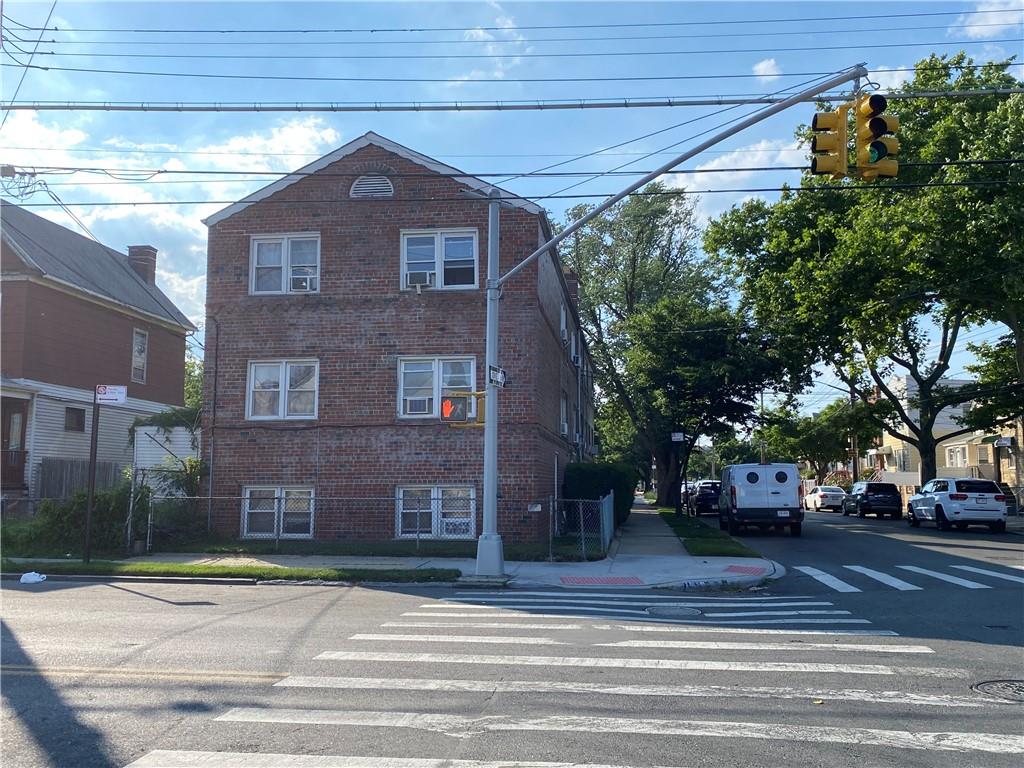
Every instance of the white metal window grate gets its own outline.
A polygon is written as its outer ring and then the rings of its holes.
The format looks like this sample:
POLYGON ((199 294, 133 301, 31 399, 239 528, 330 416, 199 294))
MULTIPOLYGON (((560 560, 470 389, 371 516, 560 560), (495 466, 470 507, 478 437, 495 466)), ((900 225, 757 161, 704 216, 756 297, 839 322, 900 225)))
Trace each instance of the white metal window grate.
POLYGON ((365 197, 392 197, 394 194, 394 189, 391 181, 387 177, 380 175, 366 175, 358 178, 351 187, 349 196, 352 198, 365 197))

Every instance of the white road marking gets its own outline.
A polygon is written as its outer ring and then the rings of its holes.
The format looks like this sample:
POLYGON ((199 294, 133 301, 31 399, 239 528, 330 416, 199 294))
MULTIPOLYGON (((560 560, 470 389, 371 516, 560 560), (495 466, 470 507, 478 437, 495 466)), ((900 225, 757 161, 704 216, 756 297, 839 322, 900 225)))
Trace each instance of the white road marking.
POLYGON ((816 568, 805 566, 795 566, 794 569, 800 571, 831 588, 839 592, 851 593, 856 592, 862 592, 859 588, 853 586, 816 568))
MULTIPOLYGON (((497 608, 532 607, 541 599, 534 600, 517 598, 486 598, 487 606, 479 605, 459 601, 451 602, 446 606, 450 608, 473 607, 487 607, 492 605, 497 608), (514 603, 517 605, 506 605, 498 603, 514 603)), ((574 599, 562 601, 559 605, 575 605, 589 610, 591 605, 628 606, 632 605, 659 606, 643 599, 629 602, 597 599, 574 599)), ((669 604, 673 606, 704 608, 739 608, 740 604, 733 602, 695 602, 688 599, 681 599, 669 604)), ((801 601, 792 602, 756 603, 753 607, 764 608, 810 606, 833 606, 832 602, 821 601, 811 602, 801 601)), ((424 608, 429 606, 424 605, 419 607, 424 608)))
POLYGON ((477 643, 488 644, 535 645, 566 645, 566 643, 549 638, 535 637, 478 636, 472 635, 457 636, 451 635, 415 635, 393 634, 378 634, 365 633, 349 636, 350 640, 388 641, 411 642, 477 643))
MULTIPOLYGON (((596 629, 615 629, 643 632, 697 633, 704 634, 733 633, 738 634, 800 635, 823 636, 835 635, 844 636, 877 636, 898 637, 899 633, 889 630, 852 629, 842 630, 788 629, 771 629, 732 627, 726 627, 715 625, 704 627, 691 625, 685 626, 616 625, 592 625, 596 629)), ((455 623, 451 626, 460 626, 455 623)))
POLYGON ((370 662, 473 664, 480 665, 577 667, 633 669, 666 669, 690 671, 728 671, 897 675, 902 674, 928 677, 953 678, 966 677, 966 671, 942 668, 892 667, 883 665, 798 662, 773 662, 591 657, 566 657, 510 655, 369 652, 327 651, 315 656, 316 660, 370 662))
POLYGON ((847 565, 843 568, 854 571, 901 591, 918 591, 923 588, 882 572, 861 566, 851 565, 847 565))
POLYGON ((470 609, 481 609, 486 610, 490 606, 482 605, 462 604, 454 605, 448 602, 444 602, 442 603, 433 603, 423 604, 417 607, 421 609, 446 610, 451 609, 454 607, 470 609))
POLYGON ((384 690, 454 692, 554 694, 577 693, 598 695, 684 697, 819 699, 910 705, 977 708, 1004 706, 997 701, 985 701, 977 697, 963 697, 940 694, 916 694, 903 691, 773 687, 634 685, 622 685, 576 682, 548 681, 505 681, 479 680, 368 678, 317 676, 289 676, 275 683, 276 687, 349 689, 354 690, 384 690))
POLYGON ((928 576, 950 583, 970 589, 990 589, 990 586, 973 581, 914 566, 901 565, 896 567, 901 569, 928 576))
POLYGON ((850 615, 851 611, 841 610, 796 610, 794 611, 749 611, 727 612, 704 612, 703 615, 709 618, 718 617, 766 616, 788 616, 811 615, 850 615))
POLYGON ((332 725, 409 728, 440 733, 456 738, 468 739, 485 733, 519 731, 595 733, 620 733, 644 735, 699 736, 719 738, 743 738, 820 743, 824 742, 921 750, 961 752, 978 751, 1001 754, 1024 754, 1024 737, 1005 734, 948 732, 915 732, 877 729, 795 725, 791 723, 774 723, 638 719, 585 716, 552 716, 533 718, 497 716, 476 717, 428 713, 295 709, 235 708, 217 717, 217 721, 332 725))
POLYGON ((792 641, 785 643, 691 641, 643 640, 631 640, 618 642, 594 644, 600 647, 628 647, 727 650, 828 651, 847 652, 925 654, 935 653, 929 646, 916 645, 853 644, 833 643, 806 643, 802 641, 792 641))
POLYGON ((515 629, 539 629, 562 630, 575 630, 582 629, 584 625, 578 624, 519 624, 511 625, 507 623, 493 622, 386 622, 380 626, 387 628, 455 628, 488 629, 508 628, 513 625, 515 629))
MULTIPOLYGON (((678 597, 667 595, 653 595, 634 593, 572 592, 550 591, 503 590, 505 591, 466 591, 456 592, 456 595, 477 596, 506 596, 513 595, 553 597, 629 597, 642 598, 646 601, 678 601, 678 597)), ((735 601, 739 602, 811 599, 815 596, 760 596, 738 597, 702 597, 694 595, 687 595, 685 599, 698 601, 702 600, 713 601, 735 601)))
MULTIPOLYGON (((1020 577, 1001 573, 970 566, 958 565, 952 565, 950 567, 965 571, 971 572, 1000 579, 1011 581, 1018 583, 1024 583, 1024 577, 1020 577)), ((1015 567, 1023 567, 1021 566, 1012 566, 1015 567)))
POLYGON ((450 759, 353 757, 336 755, 317 755, 303 754, 154 750, 133 763, 126 768, 629 768, 621 766, 581 763, 494 761, 485 761, 450 759))
MULTIPOLYGON (((623 617, 621 619, 648 623, 689 625, 694 624, 705 626, 797 624, 872 624, 870 620, 865 619, 837 618, 833 619, 817 618, 740 619, 703 621, 657 618, 646 614, 642 617, 623 617)), ((400 617, 458 618, 487 619, 498 619, 512 621, 519 621, 543 619, 562 619, 583 620, 597 617, 577 614, 546 614, 542 613, 528 614, 511 612, 482 614, 476 613, 449 613, 405 612, 400 617)))
MULTIPOLYGON (((617 608, 599 607, 587 605, 568 603, 545 604, 539 603, 517 603, 498 606, 452 604, 437 606, 448 610, 468 608, 484 609, 493 613, 479 613, 473 615, 500 615, 499 611, 530 610, 579 611, 584 610, 589 612, 649 615, 646 609, 617 608)), ((436 612, 432 612, 436 615, 449 615, 436 612)), ((628 602, 620 605, 630 605, 628 602)))

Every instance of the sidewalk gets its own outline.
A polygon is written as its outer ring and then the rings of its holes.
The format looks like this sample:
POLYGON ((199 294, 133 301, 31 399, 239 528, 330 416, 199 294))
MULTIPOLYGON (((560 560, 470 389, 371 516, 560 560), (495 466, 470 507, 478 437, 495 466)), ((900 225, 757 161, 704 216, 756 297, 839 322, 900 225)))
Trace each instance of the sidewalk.
MULTIPOLYGON (((709 589, 717 587, 741 588, 784 576, 786 569, 773 561, 757 558, 695 557, 688 554, 677 536, 650 505, 638 497, 628 520, 619 530, 611 546, 610 557, 602 561, 579 562, 505 562, 505 569, 509 587, 562 587, 633 588, 672 587, 686 589, 709 589)), ((271 555, 262 556, 210 555, 191 553, 161 553, 151 556, 133 559, 128 562, 159 562, 230 566, 267 565, 314 568, 416 569, 437 568, 456 568, 462 571, 464 583, 473 583, 476 564, 473 558, 449 558, 271 555)))

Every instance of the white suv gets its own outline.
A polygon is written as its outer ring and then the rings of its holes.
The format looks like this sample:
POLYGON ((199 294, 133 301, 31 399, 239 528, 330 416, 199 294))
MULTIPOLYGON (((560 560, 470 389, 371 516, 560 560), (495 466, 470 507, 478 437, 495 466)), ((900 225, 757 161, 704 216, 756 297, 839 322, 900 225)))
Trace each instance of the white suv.
POLYGON ((993 532, 1000 533, 1005 531, 1007 510, 1006 499, 997 485, 990 480, 963 478, 936 478, 925 484, 919 492, 910 497, 907 511, 908 523, 916 528, 923 521, 934 521, 938 530, 948 530, 951 526, 963 531, 968 525, 987 525, 993 532))

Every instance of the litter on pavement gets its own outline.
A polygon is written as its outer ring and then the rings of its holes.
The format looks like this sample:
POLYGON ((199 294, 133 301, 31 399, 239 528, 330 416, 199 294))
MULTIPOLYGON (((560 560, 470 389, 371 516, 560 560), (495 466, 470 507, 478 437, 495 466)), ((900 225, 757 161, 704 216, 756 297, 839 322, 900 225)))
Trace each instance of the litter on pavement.
POLYGON ((26 584, 39 583, 46 580, 47 576, 34 571, 32 572, 27 572, 20 577, 20 583, 26 584))

